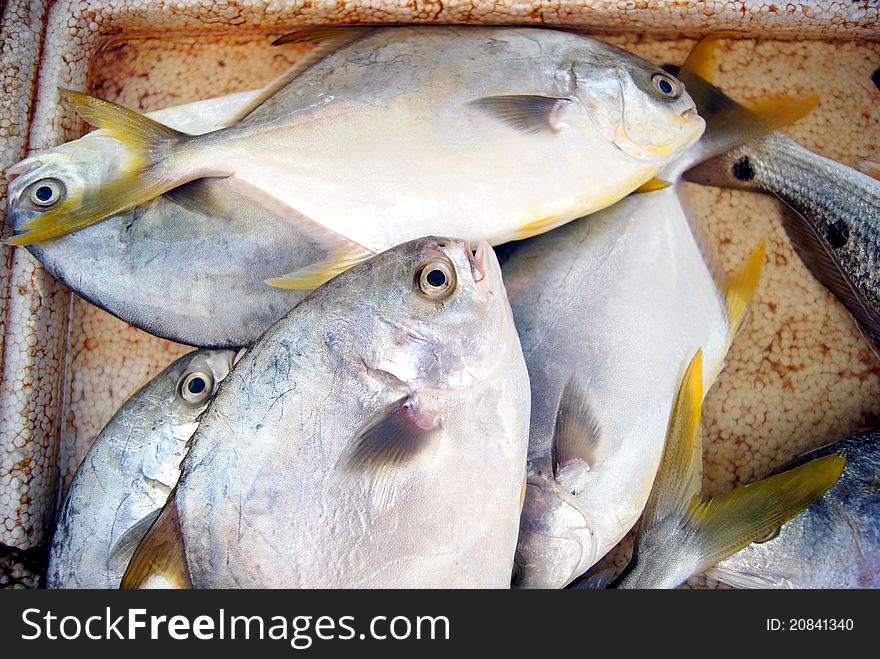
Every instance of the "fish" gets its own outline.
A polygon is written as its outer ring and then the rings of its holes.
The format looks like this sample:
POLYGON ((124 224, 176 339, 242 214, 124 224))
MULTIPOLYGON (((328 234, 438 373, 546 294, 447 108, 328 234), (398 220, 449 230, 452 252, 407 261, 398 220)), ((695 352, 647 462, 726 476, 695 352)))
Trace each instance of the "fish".
MULTIPOLYGON (((807 98, 767 106, 762 118, 735 111, 707 117, 707 133, 694 147, 658 176, 671 185, 629 196, 610 208, 535 238, 497 248, 532 384, 532 410, 528 462, 528 478, 513 585, 524 588, 562 588, 584 573, 622 539, 639 518, 648 497, 661 458, 669 411, 685 365, 699 346, 704 350, 704 382, 714 382, 759 281, 764 255, 763 244, 757 245, 740 269, 729 277, 722 272, 690 214, 679 174, 698 161, 724 150, 758 131, 808 112, 815 100, 807 98)), ((692 94, 709 95, 714 91, 685 69, 681 75, 692 94)))
MULTIPOLYGON (((702 351, 698 349, 685 372, 670 415, 664 454, 636 535, 633 559, 617 585, 619 589, 674 588, 718 562, 732 555, 800 514, 836 484, 847 462, 846 458, 836 452, 810 460, 761 481, 736 488, 725 494, 706 501, 702 497, 702 468, 701 407, 703 398, 702 367, 702 351)), ((830 557, 822 555, 819 563, 809 566, 813 570, 830 557)))
POLYGON ((528 375, 496 258, 487 242, 479 243, 474 253, 466 241, 429 237, 402 244, 338 275, 306 298, 266 332, 238 362, 200 422, 174 492, 134 554, 122 582, 122 588, 317 587, 382 588, 508 587, 514 555, 524 484, 530 402, 528 375))
POLYGON ((162 506, 179 478, 179 469, 188 441, 198 425, 199 418, 232 368, 235 350, 203 350, 191 352, 177 359, 127 400, 98 435, 75 475, 61 507, 50 550, 46 582, 48 588, 117 588, 134 550, 154 519, 154 511, 162 506))
MULTIPOLYGON (((777 196, 784 204, 783 226, 801 260, 811 273, 833 293, 855 319, 875 348, 880 346, 880 180, 813 152, 780 132, 772 132, 699 164, 684 174, 684 180, 705 185, 766 193, 777 196)), ((700 72, 710 82, 715 72, 708 67, 700 72)), ((723 102, 729 105, 735 103, 725 95, 723 102)), ((710 35, 706 40, 714 41, 721 37, 710 35)))
POLYGON ((268 87, 226 127, 200 135, 187 134, 109 102, 66 89, 60 95, 90 123, 103 128, 125 145, 124 165, 85 186, 51 186, 47 173, 33 172, 25 189, 16 177, 10 183, 10 215, 23 206, 39 213, 20 225, 10 244, 25 245, 51 240, 122 213, 193 180, 234 177, 267 194, 320 243, 327 256, 313 265, 272 278, 281 287, 312 289, 348 267, 394 245, 426 235, 448 235, 495 244, 535 235, 612 204, 650 179, 701 135, 705 125, 683 85, 661 69, 623 50, 582 35, 559 30, 531 28, 409 26, 388 28, 345 28, 305 31, 299 38, 319 41, 318 54, 268 87))
MULTIPOLYGON (((323 258, 324 252, 307 231, 249 185, 232 177, 195 181, 113 218, 52 241, 33 244, 27 248, 53 276, 80 296, 130 324, 159 337, 189 345, 214 348, 228 348, 250 345, 271 325, 305 297, 306 292, 267 286, 265 280, 309 265, 323 258)), ((39 214, 20 199, 36 193, 48 180, 66 181, 66 188, 84 188, 90 180, 119 165, 124 157, 122 145, 101 129, 46 153, 36 154, 8 172, 15 180, 9 220, 15 231, 39 214)), ((205 132, 228 121, 259 94, 258 90, 168 108, 147 115, 182 131, 205 132)))
POLYGON ((846 454, 846 462, 842 475, 832 488, 796 518, 775 528, 745 548, 706 571, 707 576, 739 588, 880 588, 880 488, 877 483, 880 472, 880 431, 874 429, 811 451, 778 469, 784 471, 833 455, 846 454))

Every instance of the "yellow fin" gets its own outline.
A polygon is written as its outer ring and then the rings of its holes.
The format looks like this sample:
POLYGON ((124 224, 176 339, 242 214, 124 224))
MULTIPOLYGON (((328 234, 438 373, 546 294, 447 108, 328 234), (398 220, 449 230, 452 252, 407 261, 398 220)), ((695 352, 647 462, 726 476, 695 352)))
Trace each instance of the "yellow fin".
POLYGON ((700 408, 702 397, 702 359, 699 351, 692 360, 682 381, 672 409, 664 454, 637 533, 633 567, 619 584, 620 588, 674 588, 694 574, 702 572, 792 519, 830 489, 841 475, 845 461, 839 455, 826 456, 754 484, 739 487, 729 493, 704 503, 701 496, 702 448, 700 422, 700 408))
POLYGON ((515 229, 513 240, 522 240, 536 236, 546 232, 558 225, 560 222, 560 216, 550 216, 529 223, 515 229))
POLYGON ((707 82, 714 83, 715 75, 717 68, 717 47, 720 40, 733 36, 733 33, 725 32, 717 32, 704 36, 692 49, 679 71, 679 76, 690 74, 698 76, 707 82))
POLYGON ((683 518, 691 508, 699 502, 702 482, 701 406, 703 397, 702 375, 703 371, 702 349, 699 349, 691 360, 685 372, 671 410, 664 452, 651 493, 646 504, 639 530, 640 537, 669 517, 683 518))
POLYGON ((296 272, 265 280, 265 283, 275 287, 297 290, 314 290, 341 273, 370 258, 374 253, 362 248, 342 247, 332 251, 326 258, 296 272))
POLYGON ((724 298, 730 332, 730 340, 734 338, 741 327, 749 304, 753 298, 759 282, 765 258, 765 242, 762 238, 757 244, 746 261, 725 284, 722 291, 724 298))
POLYGON ((121 581, 120 588, 129 589, 144 589, 161 588, 184 589, 193 588, 185 558, 183 542, 176 505, 175 489, 170 496, 165 506, 136 549, 121 581))
POLYGON ((641 193, 650 192, 667 188, 671 186, 671 182, 654 177, 633 191, 633 193, 641 193))
POLYGON ((22 227, 23 233, 11 237, 7 242, 13 245, 25 245, 56 239, 144 203, 176 186, 179 182, 172 181, 152 166, 153 162, 186 137, 186 135, 119 105, 78 92, 61 89, 61 98, 71 103, 82 117, 91 124, 108 130, 111 135, 123 143, 129 152, 135 169, 123 173, 121 177, 80 198, 68 198, 22 227))
POLYGON ((880 180, 880 163, 868 160, 864 160, 859 163, 859 169, 867 175, 875 179, 880 180))
POLYGON ((697 507, 689 523, 700 538, 700 562, 694 573, 701 572, 770 533, 799 514, 827 492, 837 481, 845 465, 845 457, 838 455, 829 455, 755 483, 742 486, 697 507))

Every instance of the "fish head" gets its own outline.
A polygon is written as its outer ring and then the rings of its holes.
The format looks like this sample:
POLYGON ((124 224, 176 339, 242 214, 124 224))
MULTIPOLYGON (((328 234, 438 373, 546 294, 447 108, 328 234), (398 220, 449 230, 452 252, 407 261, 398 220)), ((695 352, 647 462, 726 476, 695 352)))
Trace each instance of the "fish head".
POLYGON ((520 528, 516 551, 512 587, 552 589, 563 587, 584 571, 583 565, 590 565, 596 560, 597 543, 587 518, 572 496, 559 487, 553 479, 539 475, 528 478, 520 522, 520 528))
POLYGON ((236 357, 236 351, 200 349, 185 355, 176 361, 154 380, 157 390, 153 392, 152 400, 160 404, 170 420, 170 430, 175 437, 188 439, 196 427, 195 422, 209 404, 218 390, 220 384, 230 372, 236 357))
POLYGON ((660 68, 630 53, 602 44, 612 50, 575 63, 572 68, 576 81, 577 95, 586 108, 591 119, 599 128, 603 136, 632 158, 644 162, 654 162, 660 167, 674 160, 698 140, 706 128, 705 120, 699 116, 695 103, 680 81, 660 68))
POLYGON ((382 297, 370 310, 382 319, 381 328, 360 339, 364 363, 372 370, 389 374, 411 389, 451 390, 467 388, 490 377, 509 355, 510 347, 519 345, 497 258, 487 242, 481 241, 474 250, 466 241, 432 237, 409 242, 387 251, 374 258, 362 272, 372 278, 369 288, 382 297))
POLYGON ((11 227, 17 232, 24 230, 29 223, 38 219, 43 214, 56 208, 67 199, 81 199, 112 179, 114 170, 119 165, 120 144, 111 138, 99 135, 94 137, 90 134, 85 138, 75 140, 24 159, 6 171, 8 185, 7 212, 11 227))

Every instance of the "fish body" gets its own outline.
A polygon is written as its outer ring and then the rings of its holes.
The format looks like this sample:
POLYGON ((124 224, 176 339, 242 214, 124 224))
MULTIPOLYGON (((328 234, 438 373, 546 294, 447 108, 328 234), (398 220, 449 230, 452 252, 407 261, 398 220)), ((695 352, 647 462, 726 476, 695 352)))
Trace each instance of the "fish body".
POLYGON ((688 358, 701 345, 707 354, 705 378, 714 379, 729 345, 729 327, 723 298, 689 226, 679 189, 674 187, 630 196, 609 209, 534 239, 501 247, 499 256, 533 387, 527 487, 517 559, 518 586, 560 588, 579 576, 614 546, 633 526, 646 502, 661 457, 669 409, 688 358), (580 443, 567 438, 573 434, 585 439, 580 443))
POLYGON ((39 229, 13 238, 19 244, 47 239, 114 215, 195 178, 234 176, 268 193, 304 219, 329 243, 343 240, 345 256, 363 258, 401 242, 429 234, 454 235, 471 241, 488 240, 492 245, 538 233, 609 205, 646 181, 699 137, 705 125, 681 84, 662 70, 618 48, 584 36, 557 30, 478 27, 398 27, 368 30, 306 68, 236 124, 200 136, 187 135, 83 94, 67 93, 91 122, 108 126, 124 142, 136 166, 94 184, 85 196, 66 199, 24 228, 39 229))
POLYGON ((177 481, 187 442, 197 426, 197 421, 231 368, 235 352, 199 350, 179 358, 126 401, 97 437, 76 474, 60 511, 50 553, 47 581, 48 588, 117 588, 133 551, 140 538, 124 540, 142 520, 162 507, 177 481))
POLYGON ((265 333, 238 363, 200 423, 175 493, 133 558, 123 586, 151 587, 157 584, 202 587, 507 587, 513 562, 525 468, 529 407, 528 377, 495 256, 484 242, 474 256, 464 242, 430 238, 403 244, 345 272, 319 288, 265 333), (156 565, 177 566, 157 571, 156 565))
POLYGON ((701 164, 685 174, 685 180, 697 183, 775 194, 791 209, 783 215, 784 225, 795 249, 813 275, 839 299, 865 330, 875 344, 880 343, 880 181, 828 158, 815 154, 782 133, 776 132, 745 144, 701 164))
POLYGON ((877 484, 880 471, 880 432, 873 430, 826 446, 808 453, 780 469, 793 468, 823 456, 846 453, 846 465, 840 478, 832 488, 800 515, 782 526, 765 542, 753 543, 709 570, 708 575, 734 586, 760 588, 880 588, 880 489, 877 484))

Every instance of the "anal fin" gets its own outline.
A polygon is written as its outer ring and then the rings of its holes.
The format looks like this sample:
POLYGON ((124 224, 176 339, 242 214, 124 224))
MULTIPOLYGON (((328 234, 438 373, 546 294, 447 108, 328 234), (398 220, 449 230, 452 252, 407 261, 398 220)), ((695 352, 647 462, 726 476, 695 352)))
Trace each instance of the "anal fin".
POLYGON ((183 541, 176 504, 176 488, 170 496, 166 504, 136 549, 121 581, 120 587, 126 589, 188 589, 193 587, 186 562, 183 541))
POLYGON ((765 240, 761 239, 753 249, 746 261, 725 283, 722 290, 729 327, 729 335, 732 341, 742 326, 748 306, 753 298, 760 280, 765 258, 766 248, 765 240))

